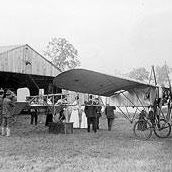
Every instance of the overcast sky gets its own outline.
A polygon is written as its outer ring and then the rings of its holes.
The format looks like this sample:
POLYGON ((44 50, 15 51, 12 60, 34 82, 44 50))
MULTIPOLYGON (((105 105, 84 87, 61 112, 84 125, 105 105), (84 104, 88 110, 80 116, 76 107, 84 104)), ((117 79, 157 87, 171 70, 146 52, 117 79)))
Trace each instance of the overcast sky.
POLYGON ((172 67, 172 0, 60 0, 0 0, 0 45, 28 44, 41 53, 45 48, 52 37, 62 37, 67 39, 78 50, 81 63, 81 67, 110 74, 113 74, 115 71, 126 72, 135 67, 145 67, 150 70, 151 65, 163 65, 165 61, 172 67))

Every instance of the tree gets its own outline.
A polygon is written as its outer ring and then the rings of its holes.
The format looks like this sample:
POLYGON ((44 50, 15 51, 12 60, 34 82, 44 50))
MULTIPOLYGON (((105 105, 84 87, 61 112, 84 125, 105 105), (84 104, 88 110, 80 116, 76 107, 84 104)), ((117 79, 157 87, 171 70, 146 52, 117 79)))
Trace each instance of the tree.
MULTIPOLYGON (((156 80, 158 85, 165 86, 169 86, 169 78, 168 78, 170 73, 172 72, 172 68, 171 68, 165 64, 166 65, 160 66, 156 66, 155 69, 155 74, 156 80)), ((150 81, 153 85, 155 80, 152 72, 151 77, 150 79, 150 72, 149 72, 143 67, 139 67, 141 68, 135 68, 127 74, 125 75, 127 76, 134 79, 142 81, 150 81)))
POLYGON ((149 72, 143 67, 139 67, 141 68, 135 68, 127 74, 126 75, 131 78, 141 81, 147 81, 149 78, 149 72))
POLYGON ((44 55, 51 60, 53 64, 57 66, 57 67, 63 71, 67 70, 72 69, 80 65, 80 62, 78 58, 78 52, 74 47, 73 45, 68 42, 65 38, 52 38, 50 42, 48 44, 45 51, 44 50, 44 55))
POLYGON ((168 78, 171 71, 172 73, 172 68, 171 68, 165 64, 166 65, 160 66, 156 66, 155 71, 157 82, 158 84, 162 86, 167 85, 165 86, 169 85, 169 78, 168 78))

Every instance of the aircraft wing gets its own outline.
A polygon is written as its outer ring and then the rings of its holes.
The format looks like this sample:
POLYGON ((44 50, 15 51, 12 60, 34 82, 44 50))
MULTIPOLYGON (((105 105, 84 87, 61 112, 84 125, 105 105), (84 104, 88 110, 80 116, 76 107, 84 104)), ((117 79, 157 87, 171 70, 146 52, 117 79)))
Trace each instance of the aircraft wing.
POLYGON ((141 82, 133 80, 121 78, 122 77, 117 77, 97 72, 84 69, 72 69, 59 74, 54 78, 53 83, 53 84, 59 88, 77 92, 85 93, 103 96, 109 97, 113 95, 114 95, 115 92, 122 90, 128 91, 134 88, 142 88, 153 87, 153 85, 151 85, 141 82))

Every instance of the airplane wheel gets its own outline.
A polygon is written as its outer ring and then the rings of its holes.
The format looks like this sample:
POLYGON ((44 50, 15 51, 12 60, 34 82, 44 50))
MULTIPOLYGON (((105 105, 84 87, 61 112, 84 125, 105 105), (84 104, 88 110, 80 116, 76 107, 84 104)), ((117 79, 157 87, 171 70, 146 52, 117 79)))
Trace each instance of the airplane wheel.
POLYGON ((164 119, 160 119, 159 123, 157 124, 156 125, 154 129, 154 132, 157 137, 162 138, 166 138, 170 135, 171 131, 171 127, 170 123, 166 122, 166 120, 164 119))
POLYGON ((133 129, 134 134, 136 137, 137 138, 141 140, 146 140, 150 138, 152 134, 152 126, 148 121, 143 119, 144 120, 140 120, 135 123, 133 129))

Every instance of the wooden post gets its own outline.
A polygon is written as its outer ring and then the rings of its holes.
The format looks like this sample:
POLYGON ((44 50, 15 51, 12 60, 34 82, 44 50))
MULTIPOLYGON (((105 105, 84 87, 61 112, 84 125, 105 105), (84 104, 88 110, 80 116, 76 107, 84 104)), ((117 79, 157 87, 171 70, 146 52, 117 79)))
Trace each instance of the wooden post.
POLYGON ((154 66, 152 66, 153 76, 154 74, 155 87, 157 84, 156 77, 155 73, 154 66))

